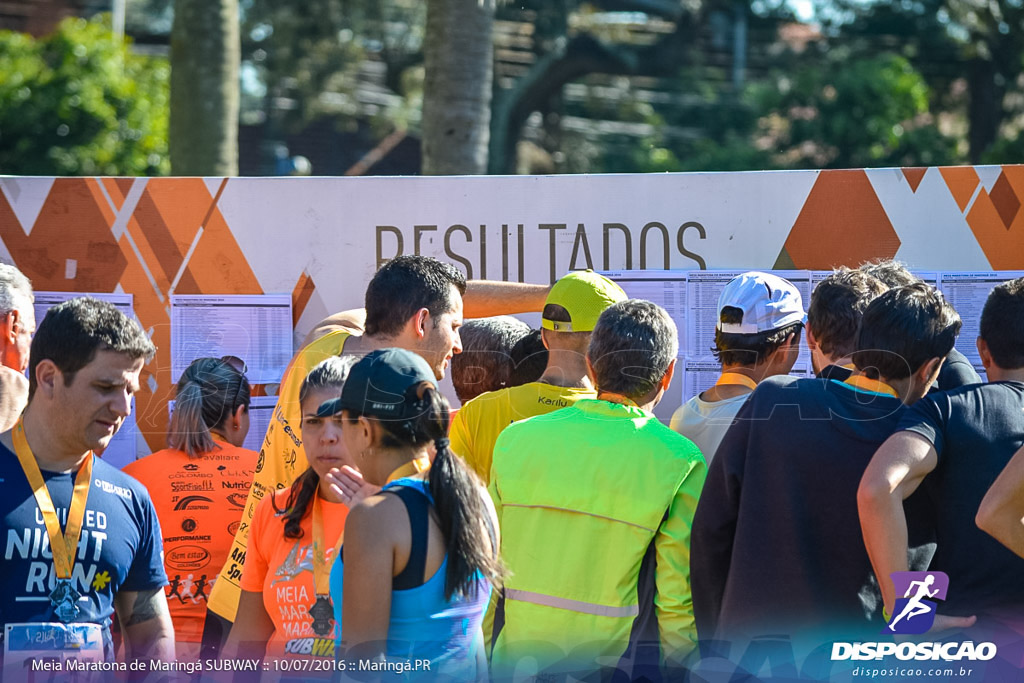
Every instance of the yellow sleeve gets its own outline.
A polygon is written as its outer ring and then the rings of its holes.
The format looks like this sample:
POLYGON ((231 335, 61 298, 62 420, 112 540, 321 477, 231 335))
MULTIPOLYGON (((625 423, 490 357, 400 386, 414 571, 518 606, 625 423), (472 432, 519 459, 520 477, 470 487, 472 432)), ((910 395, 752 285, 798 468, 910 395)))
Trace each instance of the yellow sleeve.
POLYGON ((679 666, 685 658, 696 646, 697 636, 694 617, 690 573, 690 540, 693 518, 706 475, 706 465, 700 456, 690 463, 690 469, 675 493, 666 518, 658 530, 655 539, 656 562, 655 581, 655 606, 664 660, 670 665, 679 666))
POLYGON ((473 399, 460 408, 450 426, 449 433, 450 445, 453 452, 461 457, 472 470, 480 477, 485 485, 488 481, 489 471, 483 471, 473 449, 473 436, 468 421, 475 409, 473 399))

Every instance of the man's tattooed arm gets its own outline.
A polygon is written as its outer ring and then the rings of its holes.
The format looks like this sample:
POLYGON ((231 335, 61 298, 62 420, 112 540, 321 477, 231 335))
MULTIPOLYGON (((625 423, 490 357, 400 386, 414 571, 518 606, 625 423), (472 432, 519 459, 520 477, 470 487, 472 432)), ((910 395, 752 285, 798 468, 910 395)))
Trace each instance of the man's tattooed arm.
POLYGON ((127 659, 156 659, 167 661, 174 661, 174 630, 163 587, 142 591, 121 591, 115 597, 115 607, 125 640, 127 659))

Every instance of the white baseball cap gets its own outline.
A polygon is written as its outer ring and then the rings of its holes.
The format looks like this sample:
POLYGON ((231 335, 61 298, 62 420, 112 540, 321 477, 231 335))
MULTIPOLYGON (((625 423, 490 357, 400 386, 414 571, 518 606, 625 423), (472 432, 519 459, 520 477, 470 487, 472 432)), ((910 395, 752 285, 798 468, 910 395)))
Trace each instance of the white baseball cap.
POLYGON ((806 323, 807 317, 803 307, 800 292, 790 281, 768 273, 752 271, 740 275, 731 280, 721 292, 718 302, 718 317, 717 329, 724 333, 737 334, 753 334, 775 330, 798 322, 806 323), (734 307, 743 311, 741 323, 721 323, 721 312, 724 307, 734 307))

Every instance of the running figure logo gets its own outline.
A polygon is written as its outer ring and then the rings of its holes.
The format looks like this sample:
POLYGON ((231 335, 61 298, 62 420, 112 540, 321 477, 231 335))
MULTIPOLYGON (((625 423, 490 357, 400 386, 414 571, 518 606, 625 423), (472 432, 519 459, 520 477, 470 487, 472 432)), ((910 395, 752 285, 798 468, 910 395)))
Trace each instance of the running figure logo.
POLYGON ((934 622, 937 605, 933 600, 945 600, 950 579, 944 572, 934 572, 896 572, 891 575, 895 586, 896 594, 904 596, 896 600, 892 616, 883 633, 910 634, 923 634, 931 628, 934 622))

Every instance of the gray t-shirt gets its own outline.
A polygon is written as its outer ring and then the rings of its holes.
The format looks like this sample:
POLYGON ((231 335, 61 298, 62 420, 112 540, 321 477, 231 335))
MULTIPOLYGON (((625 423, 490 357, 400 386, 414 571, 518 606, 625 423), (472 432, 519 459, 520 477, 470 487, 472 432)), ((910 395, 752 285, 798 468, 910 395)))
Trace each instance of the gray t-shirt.
POLYGON ((697 445, 706 461, 710 463, 726 433, 732 425, 736 416, 750 395, 747 394, 715 402, 708 402, 701 399, 699 395, 693 397, 679 408, 671 417, 670 428, 689 439, 697 445))

